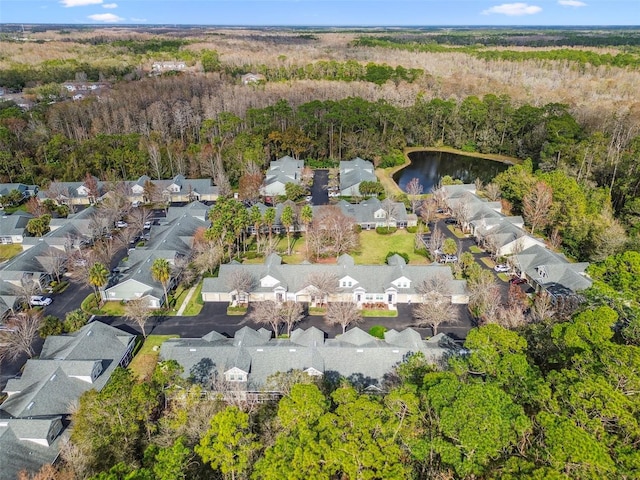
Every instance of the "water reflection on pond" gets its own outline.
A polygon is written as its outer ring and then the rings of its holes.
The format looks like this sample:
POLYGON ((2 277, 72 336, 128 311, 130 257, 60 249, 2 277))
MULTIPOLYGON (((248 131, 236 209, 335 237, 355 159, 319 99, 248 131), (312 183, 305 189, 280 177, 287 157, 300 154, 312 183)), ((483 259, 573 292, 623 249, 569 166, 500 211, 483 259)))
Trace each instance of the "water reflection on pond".
POLYGON ((394 179, 400 188, 404 191, 408 182, 415 177, 419 179, 425 193, 429 193, 442 177, 448 175, 455 179, 460 179, 465 183, 473 183, 477 177, 484 182, 489 182, 494 176, 508 168, 509 164, 491 160, 441 151, 416 151, 408 154, 412 163, 395 174, 394 179))

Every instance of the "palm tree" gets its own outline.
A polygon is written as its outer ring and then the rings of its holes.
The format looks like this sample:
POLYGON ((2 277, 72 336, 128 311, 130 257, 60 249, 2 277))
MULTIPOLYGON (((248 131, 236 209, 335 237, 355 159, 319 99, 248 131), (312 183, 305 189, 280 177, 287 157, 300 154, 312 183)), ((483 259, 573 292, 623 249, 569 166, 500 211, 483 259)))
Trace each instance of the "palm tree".
POLYGON ((303 224, 305 228, 305 241, 306 257, 309 258, 309 248, 307 234, 310 225, 313 219, 313 211, 311 205, 306 205, 301 208, 300 214, 300 220, 303 224))
POLYGON ((107 283, 109 275, 109 271, 104 264, 97 262, 89 269, 88 276, 88 283, 93 287, 95 295, 97 300, 100 301, 98 293, 98 289, 104 287, 107 283))
POLYGON ((169 282, 171 278, 171 266, 167 259, 161 258, 156 258, 151 267, 151 272, 153 279, 161 283, 164 291, 164 297, 166 302, 168 303, 168 296, 167 287, 169 282))
POLYGON ((287 254, 291 256, 291 243, 290 238, 291 228, 295 221, 295 214, 293 209, 289 203, 283 208, 281 215, 281 222, 286 229, 287 241, 287 254))

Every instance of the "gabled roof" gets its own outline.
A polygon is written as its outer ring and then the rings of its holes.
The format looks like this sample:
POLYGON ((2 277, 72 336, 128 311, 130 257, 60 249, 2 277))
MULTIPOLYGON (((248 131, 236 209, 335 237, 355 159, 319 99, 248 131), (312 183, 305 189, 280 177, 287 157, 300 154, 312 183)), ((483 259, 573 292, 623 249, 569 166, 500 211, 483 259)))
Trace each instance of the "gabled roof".
POLYGON ((553 252, 539 245, 533 245, 515 256, 519 269, 532 279, 555 295, 565 295, 571 292, 576 292, 587 289, 593 284, 586 274, 586 269, 589 264, 585 262, 581 263, 570 263, 564 255, 553 252))
POLYGON ((0 420, 0 455, 2 459, 0 471, 0 480, 16 480, 20 471, 25 470, 33 474, 46 464, 52 464, 58 456, 63 444, 68 440, 68 435, 64 432, 61 436, 58 431, 62 426, 60 416, 47 419, 20 419, 0 420), (35 439, 41 439, 43 443, 32 441, 35 439))
POLYGON ((34 217, 29 213, 18 210, 10 215, 3 215, 0 219, 0 236, 6 236, 10 235, 12 236, 23 235, 25 232, 26 226, 29 220, 34 217))
POLYGON ((374 167, 372 163, 357 157, 356 159, 349 161, 340 161, 340 189, 343 190, 353 187, 364 181, 377 181, 374 171, 374 167))
POLYGON ((135 336, 100 322, 92 322, 70 335, 46 337, 40 358, 28 360, 20 378, 12 379, 8 381, 4 391, 12 394, 0 406, 0 410, 14 417, 32 417, 69 414, 72 410, 72 406, 82 393, 91 389, 99 390, 103 388, 111 374, 126 353, 130 351, 135 340, 135 336), (90 377, 93 371, 99 372, 98 376, 91 381, 90 377))
POLYGON ((383 293, 387 288, 392 287, 392 282, 402 277, 410 279, 410 285, 401 291, 408 293, 416 293, 416 287, 429 278, 442 278, 446 280, 447 292, 451 295, 464 295, 466 291, 466 281, 454 279, 450 268, 439 264, 423 265, 406 265, 403 259, 398 259, 395 264, 387 265, 356 265, 352 257, 345 254, 340 257, 337 264, 282 264, 279 256, 274 254, 265 259, 265 264, 240 264, 234 263, 224 264, 220 266, 218 277, 204 279, 202 292, 219 293, 229 293, 228 280, 235 271, 242 270, 251 275, 257 281, 269 276, 279 282, 275 285, 262 287, 258 284, 251 292, 273 292, 276 287, 282 287, 291 292, 299 292, 310 286, 309 279, 312 274, 322 274, 333 275, 339 279, 348 276, 357 282, 350 287, 342 287, 339 291, 350 291, 360 287, 369 293, 383 293))
MULTIPOLYGON (((351 204, 341 200, 337 205, 345 215, 352 217, 358 224, 367 223, 387 222, 387 218, 377 218, 373 215, 379 210, 384 209, 383 202, 376 198, 369 198, 358 204, 351 204)), ((408 217, 404 203, 400 202, 392 202, 391 215, 389 221, 397 221, 395 222, 407 221, 408 217)))
POLYGON ((169 339, 161 345, 160 355, 162 359, 174 359, 184 367, 184 376, 188 376, 198 366, 207 365, 216 372, 223 373, 237 368, 249 374, 247 384, 238 384, 250 391, 261 390, 269 376, 279 372, 298 370, 340 375, 358 383, 364 388, 370 385, 379 385, 385 375, 396 365, 403 361, 412 353, 422 352, 430 362, 440 362, 461 349, 452 341, 446 342, 443 334, 424 342, 415 331, 391 332, 394 341, 377 339, 357 328, 348 331, 336 339, 324 339, 324 333, 313 327, 307 330, 293 330, 290 339, 267 338, 265 334, 244 327, 233 339, 219 339, 213 344, 202 339, 169 339), (256 339, 256 343, 250 345, 245 341, 249 338, 256 339))

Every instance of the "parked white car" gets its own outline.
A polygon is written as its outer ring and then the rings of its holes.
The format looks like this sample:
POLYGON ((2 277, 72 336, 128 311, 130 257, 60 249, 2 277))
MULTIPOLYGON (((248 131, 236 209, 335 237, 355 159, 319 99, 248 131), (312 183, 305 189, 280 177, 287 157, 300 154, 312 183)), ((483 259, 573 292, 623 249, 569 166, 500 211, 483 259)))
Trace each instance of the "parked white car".
POLYGON ((152 222, 150 221, 146 221, 143 228, 146 230, 150 229, 152 225, 152 222))
POLYGON ((509 272, 510 270, 509 266, 508 266, 504 264, 499 264, 495 266, 494 269, 497 272, 509 272))
POLYGON ((116 228, 124 228, 128 227, 128 223, 122 220, 120 220, 115 223, 116 228))
POLYGON ((30 299, 29 304, 32 306, 47 306, 51 304, 52 302, 52 298, 39 295, 37 296, 31 296, 30 299))

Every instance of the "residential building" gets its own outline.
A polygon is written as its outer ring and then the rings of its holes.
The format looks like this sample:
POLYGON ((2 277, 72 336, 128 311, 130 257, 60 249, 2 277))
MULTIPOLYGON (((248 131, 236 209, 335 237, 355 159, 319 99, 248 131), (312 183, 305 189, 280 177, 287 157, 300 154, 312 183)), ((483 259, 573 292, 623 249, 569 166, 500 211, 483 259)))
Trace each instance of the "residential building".
POLYGON ((265 80, 265 79, 264 75, 260 74, 251 73, 247 73, 241 76, 241 81, 243 85, 253 84, 261 82, 265 80))
POLYGON ((49 246, 46 242, 40 241, 29 249, 10 259, 0 267, 0 318, 17 309, 25 300, 26 292, 31 291, 37 293, 45 289, 48 285, 52 278, 57 266, 62 264, 67 256, 65 252, 57 248, 49 246))
POLYGON ((279 195, 285 195, 285 185, 288 183, 300 184, 302 179, 302 171, 304 167, 304 161, 295 159, 289 156, 285 156, 275 161, 272 161, 269 168, 266 173, 266 177, 261 190, 262 195, 271 197, 279 195))
POLYGON ((100 391, 105 385, 117 366, 126 367, 132 358, 136 336, 99 322, 91 322, 73 334, 58 336, 50 336, 46 338, 39 358, 28 360, 19 378, 10 379, 3 391, 8 396, 0 407, 0 480, 15 480, 19 471, 24 469, 31 473, 38 471, 43 464, 55 462, 67 434, 66 428, 75 404, 84 392, 94 389, 100 391))
MULTIPOLYGON (((112 276, 106 288, 100 292, 104 301, 128 301, 134 299, 145 298, 150 308, 159 308, 165 303, 164 289, 161 283, 154 279, 151 273, 151 268, 155 260, 159 258, 166 259, 173 267, 182 262, 186 262, 190 256, 193 245, 194 235, 198 229, 209 227, 206 218, 209 207, 199 202, 194 202, 184 207, 174 207, 169 209, 168 216, 162 224, 151 226, 150 239, 143 247, 137 247, 129 252, 128 256, 118 267, 116 275, 112 276)), ((166 290, 172 289, 178 279, 173 271, 166 290)))
POLYGON ((28 213, 19 210, 10 215, 3 215, 0 219, 0 243, 4 245, 11 244, 22 244, 24 238, 26 234, 26 227, 28 222, 33 216, 28 213))
POLYGON ((452 339, 442 333, 424 341, 418 332, 411 329, 386 331, 384 340, 374 337, 356 327, 333 339, 327 339, 325 333, 315 327, 294 330, 288 339, 272 338, 272 332, 264 329, 256 330, 243 326, 231 339, 213 331, 201 338, 168 339, 160 348, 161 360, 176 360, 183 368, 183 376, 188 378, 197 372, 199 378, 206 377, 237 387, 236 392, 262 392, 269 376, 280 372, 285 373, 296 369, 315 377, 325 376, 337 381, 342 376, 364 390, 382 391, 385 377, 396 366, 407 360, 410 355, 420 353, 431 363, 442 366, 450 356, 458 354, 461 350, 452 339))
POLYGON ((12 191, 18 191, 21 195, 23 200, 38 194, 39 187, 35 185, 28 185, 20 183, 0 183, 0 198, 8 196, 12 191))
POLYGON ((133 202, 141 202, 162 201, 170 203, 201 201, 215 201, 219 195, 219 191, 218 187, 212 184, 211 179, 206 178, 200 179, 188 179, 181 175, 177 175, 171 179, 167 180, 153 180, 149 177, 145 175, 129 183, 130 199, 133 202), (151 192, 147 186, 148 181, 151 188, 151 192))
POLYGON ((316 301, 325 302, 345 301, 354 302, 360 307, 370 304, 384 305, 387 309, 395 309, 398 303, 418 303, 423 299, 419 291, 420 285, 427 281, 436 279, 443 284, 445 293, 455 305, 469 303, 465 280, 454 280, 450 267, 438 265, 407 265, 404 259, 396 255, 390 259, 388 265, 356 265, 353 258, 346 254, 341 256, 336 264, 283 264, 281 257, 276 254, 270 254, 263 264, 241 264, 234 262, 220 266, 218 277, 204 279, 202 291, 203 301, 232 302, 256 302, 270 300, 280 302, 285 301, 306 302, 313 305, 316 301), (313 275, 321 275, 335 279, 335 292, 327 298, 318 299, 319 290, 313 283, 313 275), (254 285, 249 292, 234 291, 230 286, 237 271, 243 271, 254 280, 254 285))
POLYGON ((37 195, 40 200, 50 199, 55 201, 56 203, 71 206, 93 204, 100 200, 107 190, 105 182, 100 181, 97 177, 93 176, 91 184, 85 180, 77 182, 63 182, 53 181, 47 190, 40 190, 37 195))
MULTIPOLYGON (((190 202, 195 200, 202 201, 215 201, 218 197, 218 187, 212 184, 211 179, 206 178, 200 179, 188 179, 181 175, 177 175, 171 179, 165 180, 153 180, 144 174, 136 180, 122 183, 122 193, 130 201, 143 203, 157 201, 172 203, 190 202)), ((93 204, 112 194, 108 182, 103 182, 93 177, 93 185, 88 185, 85 181, 77 182, 53 182, 48 190, 39 192, 38 197, 42 200, 49 198, 60 204, 65 204, 71 206, 93 204)))
POLYGON ((518 276, 526 279, 537 290, 544 289, 555 297, 570 295, 590 287, 592 282, 585 273, 588 263, 572 263, 564 255, 550 251, 542 239, 536 238, 524 229, 524 221, 521 216, 509 217, 502 214, 500 202, 490 202, 477 196, 474 184, 443 186, 447 207, 463 226, 470 231, 478 243, 485 246, 499 256, 509 256, 518 276))
POLYGON ((592 286, 592 280, 586 275, 586 269, 590 264, 586 262, 576 263, 570 262, 564 255, 553 252, 539 245, 534 245, 514 255, 514 262, 521 278, 525 278, 537 291, 544 289, 554 297, 571 296, 592 286))
POLYGON ((161 73, 169 71, 184 71, 186 68, 186 63, 183 61, 156 61, 152 63, 152 71, 155 73, 161 73))
POLYGON ((377 182, 377 178, 374 172, 374 165, 370 162, 358 157, 349 161, 341 161, 339 166, 340 184, 340 194, 344 196, 361 196, 359 187, 362 181, 377 182))
POLYGON ((364 230, 370 230, 380 227, 390 227, 403 228, 417 226, 417 216, 414 214, 407 214, 405 205, 401 202, 393 202, 389 200, 381 201, 375 198, 369 198, 357 204, 352 204, 342 200, 337 203, 337 205, 345 215, 353 218, 358 225, 364 230))

